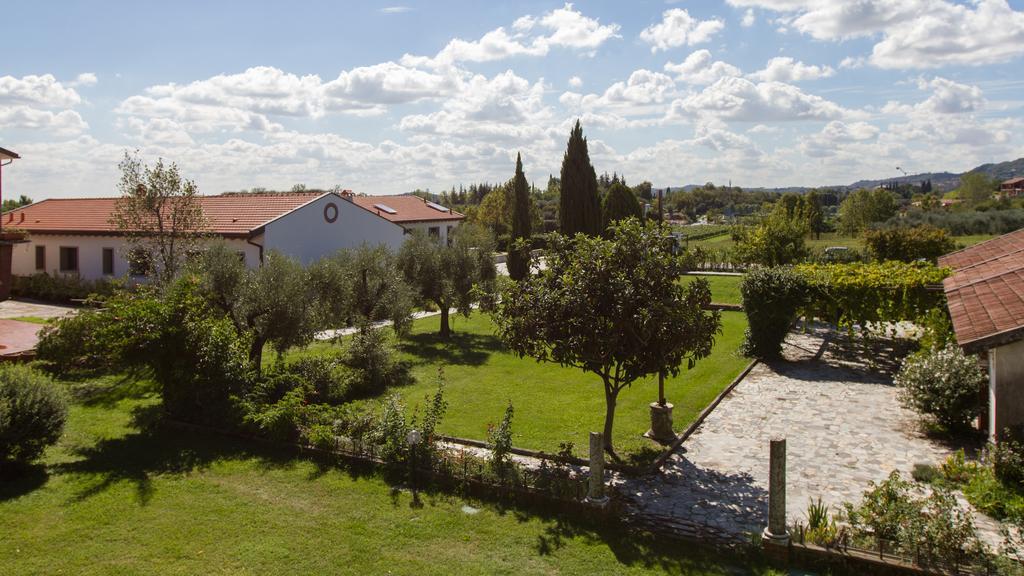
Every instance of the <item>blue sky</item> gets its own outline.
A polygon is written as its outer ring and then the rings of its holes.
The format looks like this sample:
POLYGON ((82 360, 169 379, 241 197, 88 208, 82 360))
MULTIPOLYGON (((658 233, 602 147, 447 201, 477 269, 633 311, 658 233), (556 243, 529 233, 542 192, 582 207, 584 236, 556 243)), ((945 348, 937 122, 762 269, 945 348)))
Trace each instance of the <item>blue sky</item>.
POLYGON ((571 123, 581 117, 596 170, 624 173, 631 183, 649 179, 657 187, 710 181, 748 186, 823 185, 897 175, 896 165, 912 172, 964 169, 1023 156, 1024 1, 878 0, 839 3, 820 0, 728 0, 724 2, 408 2, 404 3, 338 2, 102 2, 18 3, 4 8, 6 58, 0 72, 0 145, 24 156, 4 173, 4 192, 36 198, 115 195, 118 160, 126 149, 174 160, 205 194, 254 187, 287 188, 296 183, 384 194, 510 178, 516 153, 522 151, 527 176, 542 186, 549 172, 557 174, 571 123))

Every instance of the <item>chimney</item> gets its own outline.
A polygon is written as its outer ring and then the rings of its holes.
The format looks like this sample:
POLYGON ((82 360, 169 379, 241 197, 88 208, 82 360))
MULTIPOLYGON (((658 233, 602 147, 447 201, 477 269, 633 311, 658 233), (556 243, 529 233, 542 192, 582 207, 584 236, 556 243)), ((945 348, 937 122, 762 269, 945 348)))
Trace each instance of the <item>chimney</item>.
POLYGON ((354 195, 351 189, 345 189, 340 192, 341 197, 349 202, 353 202, 353 197, 354 195))

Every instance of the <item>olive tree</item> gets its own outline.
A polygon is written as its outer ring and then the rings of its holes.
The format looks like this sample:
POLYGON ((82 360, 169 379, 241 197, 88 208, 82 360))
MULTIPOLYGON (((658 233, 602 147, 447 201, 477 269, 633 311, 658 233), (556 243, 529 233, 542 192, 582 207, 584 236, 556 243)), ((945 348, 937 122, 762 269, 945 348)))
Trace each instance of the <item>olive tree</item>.
POLYGON ((398 258, 399 266, 408 282, 421 301, 432 303, 440 309, 440 324, 439 335, 446 340, 450 335, 449 314, 453 308, 467 317, 475 303, 489 304, 493 295, 496 279, 496 269, 493 254, 493 240, 488 231, 472 224, 465 224, 453 229, 448 246, 441 244, 437 239, 419 231, 414 232, 401 248, 398 258))
POLYGON ((119 165, 121 176, 118 186, 121 196, 116 202, 110 222, 129 241, 126 256, 133 268, 155 273, 155 278, 162 284, 174 278, 182 267, 188 255, 198 249, 207 228, 207 223, 198 195, 198 189, 193 181, 183 178, 176 164, 166 165, 161 158, 152 166, 147 165, 137 154, 126 153, 119 165))
POLYGON ((364 328, 377 322, 390 321, 396 334, 405 334, 411 326, 412 292, 398 265, 397 255, 385 245, 373 246, 365 244, 355 249, 341 250, 330 256, 323 258, 311 266, 310 277, 319 299, 325 327, 336 327, 354 325, 364 328))
POLYGON ((656 373, 678 374, 684 361, 688 367, 709 354, 721 325, 719 312, 705 310, 712 299, 707 281, 698 280, 685 285, 678 281, 687 264, 685 257, 673 253, 670 230, 656 223, 641 224, 634 218, 612 225, 609 239, 579 234, 571 238, 554 234, 547 252, 547 268, 535 275, 505 287, 494 315, 500 338, 514 353, 577 368, 598 375, 603 385, 606 408, 604 427, 605 449, 614 456, 612 432, 618 394, 639 378, 656 373))

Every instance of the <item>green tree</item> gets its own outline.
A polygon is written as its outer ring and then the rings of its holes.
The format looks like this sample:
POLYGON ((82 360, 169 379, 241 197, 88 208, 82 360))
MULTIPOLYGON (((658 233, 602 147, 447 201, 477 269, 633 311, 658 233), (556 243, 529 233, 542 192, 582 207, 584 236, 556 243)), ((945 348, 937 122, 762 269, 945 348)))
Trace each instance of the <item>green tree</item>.
POLYGON ((906 262, 912 262, 919 259, 925 259, 935 262, 937 258, 956 249, 956 243, 947 231, 926 224, 914 227, 900 227, 877 230, 869 230, 864 235, 865 244, 868 250, 875 259, 880 261, 891 260, 898 260, 906 262))
POLYGON ((632 187, 632 190, 639 199, 649 202, 654 200, 653 193, 652 183, 648 181, 644 181, 639 184, 632 187))
POLYGON ((642 218, 642 209, 637 199, 631 190, 619 181, 615 181, 610 187, 603 203, 603 217, 606 228, 616 222, 628 218, 633 217, 638 219, 642 218))
POLYGON ((997 181, 991 178, 984 173, 980 172, 970 172, 960 177, 959 197, 969 206, 973 206, 992 198, 993 194, 997 188, 997 181))
POLYGON ((118 186, 121 196, 117 201, 110 221, 129 241, 125 255, 134 266, 154 267, 158 283, 166 283, 177 274, 188 255, 198 250, 207 225, 204 213, 198 198, 198 190, 194 182, 183 178, 176 164, 165 165, 162 158, 151 168, 136 154, 126 153, 119 165, 121 176, 118 186))
POLYGON ((734 234, 736 241, 734 256, 737 261, 746 264, 759 264, 765 266, 777 266, 798 262, 809 254, 804 240, 809 231, 806 222, 799 217, 787 217, 784 210, 775 210, 758 225, 752 228, 740 228, 734 234))
POLYGON ((3 200, 2 204, 0 204, 0 214, 14 209, 32 204, 33 202, 30 198, 24 195, 20 195, 18 199, 11 198, 3 200))
POLYGON ((558 234, 553 235, 547 255, 547 268, 519 283, 509 284, 503 291, 494 317, 502 340, 516 354, 581 369, 596 375, 602 380, 606 407, 604 437, 606 451, 614 455, 612 430, 618 394, 638 378, 657 373, 677 374, 685 361, 688 367, 709 354, 720 325, 719 313, 705 310, 711 299, 709 286, 703 279, 685 285, 677 281, 687 265, 684 257, 673 253, 669 229, 655 223, 626 220, 613 226, 611 239, 579 235, 571 238, 558 234))
POLYGON ((820 239, 821 232, 825 231, 825 222, 823 208, 822 210, 821 196, 816 190, 812 190, 803 196, 802 216, 810 231, 815 237, 820 239))
POLYGON ((364 329, 377 322, 390 321, 394 332, 399 335, 405 334, 411 326, 412 300, 412 291, 399 268, 397 255, 384 245, 372 246, 364 244, 357 248, 339 251, 314 263, 309 269, 310 279, 320 304, 323 326, 333 328, 354 325, 364 329))
POLYGON ((511 193, 510 187, 506 185, 494 187, 486 194, 475 212, 472 221, 489 229, 496 238, 501 238, 509 234, 512 217, 513 202, 510 197, 511 193))
POLYGON ((529 246, 524 244, 530 239, 532 222, 531 211, 532 205, 525 175, 522 166, 521 155, 517 154, 515 175, 512 183, 513 203, 511 228, 512 230, 511 239, 508 249, 507 267, 510 278, 519 281, 529 274, 529 246))
POLYGON ((894 216, 897 212, 896 200, 892 193, 882 188, 877 188, 873 190, 860 189, 850 194, 841 203, 839 209, 839 230, 842 234, 850 236, 858 235, 873 224, 883 222, 894 216))
POLYGON ((594 236, 602 233, 602 220, 596 173, 590 161, 587 142, 583 132, 578 119, 569 137, 561 169, 559 214, 560 230, 563 235, 572 235, 582 233, 594 236))
POLYGON ((452 232, 452 242, 446 246, 420 231, 415 232, 403 245, 399 253, 398 263, 407 281, 421 300, 436 305, 440 311, 440 336, 446 339, 450 336, 449 313, 453 308, 468 317, 474 303, 489 305, 495 288, 496 272, 493 256, 493 240, 487 231, 471 224, 463 224, 452 232))
POLYGON ((290 347, 309 343, 322 325, 323 312, 319 295, 307 269, 297 261, 276 251, 268 252, 261 266, 249 270, 229 247, 222 243, 216 243, 204 252, 199 264, 207 299, 228 315, 239 333, 250 337, 249 360, 256 371, 260 369, 264 347, 268 342, 280 353, 290 347))

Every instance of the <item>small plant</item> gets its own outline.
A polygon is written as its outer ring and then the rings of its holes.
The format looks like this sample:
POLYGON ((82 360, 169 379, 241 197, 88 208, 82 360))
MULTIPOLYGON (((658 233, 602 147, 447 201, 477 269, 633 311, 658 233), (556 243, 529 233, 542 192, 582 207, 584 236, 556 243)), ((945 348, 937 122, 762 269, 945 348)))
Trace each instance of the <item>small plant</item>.
POLYGON ((411 428, 405 417, 406 407, 398 394, 392 394, 385 399, 381 415, 376 425, 373 436, 374 442, 380 446, 381 456, 386 463, 394 465, 405 461, 408 454, 407 437, 411 428))
POLYGON ((575 447, 574 442, 571 441, 559 442, 559 449, 557 453, 558 456, 563 459, 569 460, 574 458, 574 451, 575 447))
POLYGON ((408 367, 397 359, 397 352, 385 330, 364 324, 353 336, 345 352, 344 363, 355 371, 350 378, 348 392, 356 397, 374 396, 383 392, 388 388, 406 383, 410 378, 408 367))
POLYGON ((963 449, 959 449, 948 457, 939 467, 942 477, 947 481, 956 484, 968 482, 977 469, 977 464, 974 462, 967 461, 963 449))
POLYGON ((7 364, 0 366, 0 468, 7 464, 26 464, 38 458, 46 447, 57 442, 63 431, 67 415, 66 393, 50 378, 45 374, 22 365, 7 364))
POLYGON ((816 500, 809 501, 807 511, 808 524, 806 534, 806 538, 817 544, 827 546, 833 544, 836 538, 838 531, 835 520, 831 516, 828 506, 824 505, 820 497, 816 500))
POLYGON ((491 453, 490 463, 492 468, 500 477, 504 477, 508 470, 511 458, 512 438, 512 422, 514 411, 511 401, 506 409, 501 422, 497 427, 490 426, 488 432, 488 442, 491 453))
POLYGON ((437 436, 436 429, 443 418, 448 406, 447 402, 444 398, 444 390, 446 381, 444 375, 443 367, 439 367, 437 373, 437 389, 433 397, 425 398, 426 404, 422 424, 422 434, 423 452, 429 460, 433 460, 437 451, 437 436))
POLYGON ((986 454, 986 460, 990 462, 995 476, 1006 485, 1019 488, 1024 488, 1024 445, 1013 438, 1010 430, 1005 430, 1003 439, 998 443, 989 447, 986 454))
POLYGON ((914 480, 923 483, 930 484, 942 477, 943 475, 938 468, 930 464, 920 463, 916 463, 913 467, 911 475, 914 480))
POLYGON ((943 348, 906 358, 895 378, 895 383, 902 388, 898 397, 904 406, 931 417, 939 424, 949 430, 963 428, 980 413, 979 392, 985 378, 975 358, 965 355, 957 345, 951 344, 943 348))

